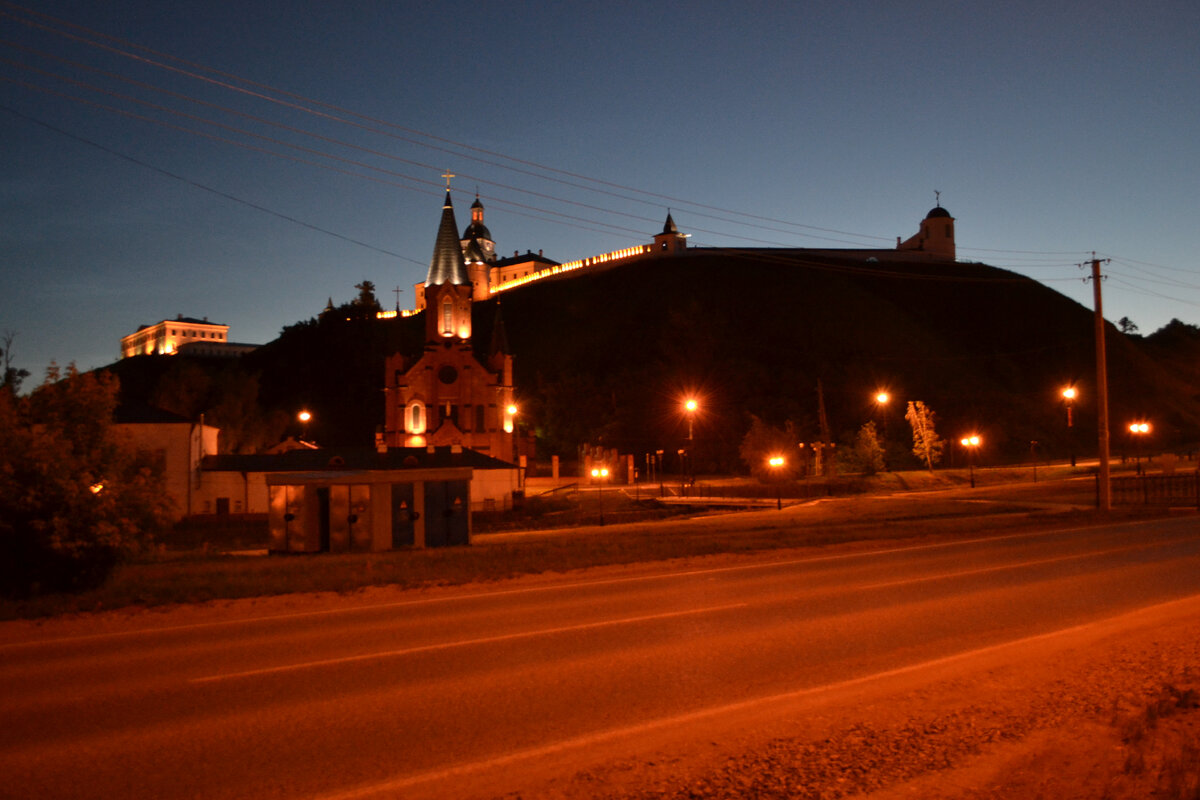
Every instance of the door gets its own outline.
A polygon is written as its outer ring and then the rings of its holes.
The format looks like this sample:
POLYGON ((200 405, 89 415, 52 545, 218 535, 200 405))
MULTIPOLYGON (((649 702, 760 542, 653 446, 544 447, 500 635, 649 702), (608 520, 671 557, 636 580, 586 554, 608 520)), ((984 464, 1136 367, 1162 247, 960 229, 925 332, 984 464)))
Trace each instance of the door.
POLYGON ((469 543, 469 508, 468 481, 430 481, 425 483, 426 545, 430 547, 465 545, 469 543))
POLYGON ((413 546, 415 542, 415 525, 417 516, 414 504, 414 485, 410 483, 398 483, 391 486, 392 503, 392 548, 407 547, 413 546))
POLYGON ((371 511, 371 487, 367 485, 350 485, 349 490, 349 513, 348 517, 350 549, 354 551, 371 551, 373 535, 371 511))

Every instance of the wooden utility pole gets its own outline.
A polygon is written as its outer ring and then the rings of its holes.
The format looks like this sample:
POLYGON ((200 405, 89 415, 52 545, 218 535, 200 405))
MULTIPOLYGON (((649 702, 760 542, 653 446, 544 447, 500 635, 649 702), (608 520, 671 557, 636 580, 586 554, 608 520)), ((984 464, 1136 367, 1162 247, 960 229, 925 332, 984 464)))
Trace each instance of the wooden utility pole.
POLYGON ((1094 319, 1096 358, 1097 389, 1098 439, 1099 463, 1097 501, 1098 509, 1103 512, 1111 511, 1112 504, 1111 493, 1111 479, 1109 457, 1110 447, 1105 337, 1105 321, 1103 316, 1100 265, 1102 260, 1095 258, 1094 251, 1091 263, 1095 310, 1094 319))

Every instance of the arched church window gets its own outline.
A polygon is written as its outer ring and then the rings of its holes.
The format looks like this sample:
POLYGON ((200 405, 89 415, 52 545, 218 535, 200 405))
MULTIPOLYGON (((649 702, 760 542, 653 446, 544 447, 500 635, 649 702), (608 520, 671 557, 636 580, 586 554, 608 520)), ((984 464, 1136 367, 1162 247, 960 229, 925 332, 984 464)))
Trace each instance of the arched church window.
POLYGON ((454 334, 453 317, 453 304, 451 300, 447 299, 442 303, 442 333, 446 336, 450 336, 454 334))
POLYGON ((424 406, 419 402, 414 401, 409 410, 409 433, 414 434, 419 434, 424 433, 426 427, 425 423, 424 406))

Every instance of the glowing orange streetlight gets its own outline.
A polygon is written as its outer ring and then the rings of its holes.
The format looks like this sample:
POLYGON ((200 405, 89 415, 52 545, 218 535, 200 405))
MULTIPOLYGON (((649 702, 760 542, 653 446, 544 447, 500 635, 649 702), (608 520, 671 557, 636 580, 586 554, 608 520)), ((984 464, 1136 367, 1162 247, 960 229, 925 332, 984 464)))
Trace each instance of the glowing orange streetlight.
POLYGON ((1143 438, 1151 431, 1151 427, 1149 423, 1143 421, 1131 423, 1128 428, 1135 442, 1135 448, 1136 470, 1137 474, 1142 474, 1142 469, 1140 463, 1140 458, 1143 438))
POLYGON ((302 425, 302 439, 307 438, 307 429, 309 421, 312 419, 312 414, 307 410, 303 410, 298 413, 297 417, 302 425))
POLYGON ((975 433, 961 439, 960 444, 968 451, 968 458, 971 488, 975 488, 975 481, 973 468, 974 462, 974 455, 981 443, 981 437, 975 433))
POLYGON ((787 462, 782 455, 773 455, 766 460, 769 467, 774 475, 777 486, 777 510, 781 510, 782 507, 781 502, 782 480, 780 476, 780 472, 787 462))
POLYGON ((874 398, 875 402, 880 406, 888 404, 891 398, 888 392, 884 391, 879 391, 874 398))
POLYGON ((689 424, 688 431, 688 440, 693 441, 693 426, 695 414, 698 409, 698 401, 694 398, 689 397, 684 401, 683 406, 684 410, 687 415, 689 424))
POLYGON ((1070 459, 1070 463, 1072 467, 1076 467, 1076 460, 1074 448, 1073 423, 1073 403, 1078 395, 1077 389, 1073 386, 1068 386, 1062 389, 1061 394, 1066 404, 1067 416, 1068 440, 1070 459))
POLYGON ((609 469, 602 467, 597 468, 593 468, 590 473, 593 480, 597 484, 599 515, 599 522, 600 526, 604 526, 603 507, 603 497, 602 493, 603 485, 603 480, 607 478, 609 474, 609 469))

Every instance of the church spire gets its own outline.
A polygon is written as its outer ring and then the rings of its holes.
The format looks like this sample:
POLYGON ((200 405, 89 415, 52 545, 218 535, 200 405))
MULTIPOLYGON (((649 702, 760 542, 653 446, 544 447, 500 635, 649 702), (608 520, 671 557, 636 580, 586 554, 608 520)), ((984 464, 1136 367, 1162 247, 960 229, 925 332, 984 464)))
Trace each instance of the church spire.
POLYGON ((465 265, 449 189, 447 190, 441 220, 436 238, 434 251, 425 283, 427 287, 448 283, 458 285, 469 285, 470 281, 465 265))

